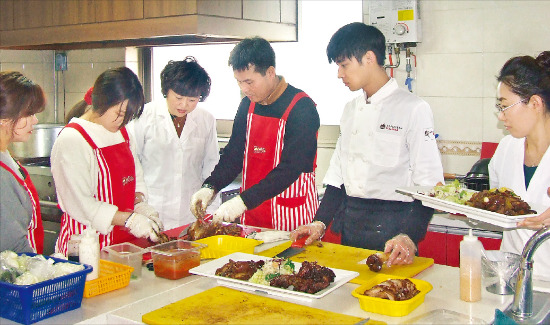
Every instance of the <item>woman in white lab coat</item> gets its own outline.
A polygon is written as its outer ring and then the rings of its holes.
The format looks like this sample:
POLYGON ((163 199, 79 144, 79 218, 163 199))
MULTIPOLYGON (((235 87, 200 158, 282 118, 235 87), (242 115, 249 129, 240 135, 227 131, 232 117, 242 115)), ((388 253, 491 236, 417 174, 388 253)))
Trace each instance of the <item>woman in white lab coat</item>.
MULTIPOLYGON (((549 185, 550 179, 550 51, 544 51, 536 58, 525 56, 515 57, 507 61, 501 70, 498 78, 497 99, 498 119, 503 122, 510 134, 502 139, 489 165, 490 179, 491 188, 498 187, 506 187, 511 189, 524 200, 540 207, 550 207, 549 185)), ((518 228, 514 230, 504 231, 501 250, 521 254, 526 242, 537 230, 550 225, 550 210, 546 210, 541 216, 527 218, 518 224, 518 228)), ((550 241, 546 241, 538 248, 534 257, 534 278, 550 281, 550 241)))
MULTIPOLYGON (((192 56, 180 61, 169 61, 161 73, 161 88, 164 98, 146 104, 142 116, 129 125, 129 131, 136 138, 138 156, 143 168, 145 181, 149 193, 148 203, 156 209, 166 229, 170 229, 193 222, 197 219, 191 214, 189 204, 192 194, 201 188, 203 181, 208 177, 219 160, 219 149, 217 141, 216 122, 212 114, 201 108, 197 108, 198 102, 205 100, 210 91, 211 80, 207 73, 192 56)), ((212 205, 214 210, 220 203, 212 205)))

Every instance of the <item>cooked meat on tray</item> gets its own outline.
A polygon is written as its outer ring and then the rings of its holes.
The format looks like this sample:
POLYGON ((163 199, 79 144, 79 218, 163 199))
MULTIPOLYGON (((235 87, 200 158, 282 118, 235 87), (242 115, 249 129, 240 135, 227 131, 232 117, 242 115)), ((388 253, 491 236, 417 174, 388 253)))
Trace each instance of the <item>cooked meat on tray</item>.
POLYGON ((416 287, 414 283, 408 279, 389 279, 365 291, 364 295, 368 296, 373 297, 398 301, 408 300, 412 298, 417 295, 420 291, 416 287))
POLYGON ((239 237, 241 234, 242 228, 235 224, 231 224, 225 225, 221 223, 204 221, 203 219, 197 219, 197 221, 191 225, 188 231, 188 236, 187 240, 192 240, 192 241, 200 239, 217 235, 227 235, 239 237))
POLYGON ((538 213, 536 211, 532 210, 528 203, 524 201, 512 191, 506 188, 500 188, 498 189, 494 188, 489 190, 484 190, 474 194, 466 204, 466 205, 506 215, 513 216, 538 213))
POLYGON ((218 276, 228 277, 265 285, 282 288, 287 288, 291 287, 295 291, 303 292, 311 294, 317 293, 330 285, 336 277, 334 271, 326 267, 317 264, 317 262, 310 262, 304 261, 297 273, 294 270, 294 263, 288 259, 277 258, 267 261, 242 261, 236 262, 231 259, 214 273, 218 276))

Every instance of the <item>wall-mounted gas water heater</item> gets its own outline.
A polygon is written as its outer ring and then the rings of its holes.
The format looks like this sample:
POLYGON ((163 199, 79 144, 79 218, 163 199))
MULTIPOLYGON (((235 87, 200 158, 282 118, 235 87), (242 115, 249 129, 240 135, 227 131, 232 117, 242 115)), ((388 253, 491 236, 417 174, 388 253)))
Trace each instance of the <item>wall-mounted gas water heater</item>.
POLYGON ((369 12, 369 24, 375 26, 383 33, 386 38, 386 43, 390 44, 403 43, 414 43, 421 42, 421 23, 418 0, 368 0, 369 12))
POLYGON ((414 65, 416 68, 416 57, 411 50, 411 47, 416 47, 417 43, 421 41, 421 22, 418 0, 368 0, 369 11, 369 24, 378 28, 385 35, 388 52, 388 56, 389 64, 385 64, 385 68, 390 69, 390 76, 394 78, 394 69, 400 66, 400 51, 404 50, 406 54, 406 62, 405 69, 407 74, 405 84, 411 92, 413 91, 412 84, 413 79, 411 76, 412 66, 410 57, 414 57, 414 65), (393 53, 395 53, 395 64, 394 62, 393 53))

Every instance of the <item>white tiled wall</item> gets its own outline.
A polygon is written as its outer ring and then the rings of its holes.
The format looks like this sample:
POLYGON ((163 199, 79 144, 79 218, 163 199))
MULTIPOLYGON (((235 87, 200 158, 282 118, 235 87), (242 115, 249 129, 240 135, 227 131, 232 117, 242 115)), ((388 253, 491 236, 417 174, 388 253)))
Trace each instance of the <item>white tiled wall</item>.
MULTIPOLYGON (((420 10, 423 27, 422 34, 423 40, 415 50, 417 66, 413 73, 413 91, 429 102, 433 109, 436 128, 440 140, 479 143, 483 141, 498 142, 505 134, 494 113, 495 77, 499 69, 508 58, 518 55, 535 55, 544 50, 550 50, 550 36, 548 20, 550 1, 531 1, 489 0, 469 1, 447 0, 420 0, 420 10)), ((19 70, 43 86, 48 97, 48 109, 39 116, 40 122, 53 122, 53 106, 55 75, 59 84, 58 97, 58 109, 60 121, 73 104, 80 100, 99 74, 107 68, 125 65, 137 70, 137 57, 135 49, 119 49, 68 50, 68 71, 54 73, 53 64, 54 51, 22 51, 0 50, 0 70, 19 70)), ((479 157, 475 156, 443 154, 442 158, 445 172, 465 174, 479 157)), ((395 76, 403 88, 405 77, 404 53, 402 53, 401 67, 395 70, 395 76)), ((364 13, 368 13, 369 0, 363 0, 364 13)), ((320 80, 318 85, 311 85, 307 87, 323 87, 324 81, 320 80)), ((364 21, 369 21, 366 15, 364 21)))

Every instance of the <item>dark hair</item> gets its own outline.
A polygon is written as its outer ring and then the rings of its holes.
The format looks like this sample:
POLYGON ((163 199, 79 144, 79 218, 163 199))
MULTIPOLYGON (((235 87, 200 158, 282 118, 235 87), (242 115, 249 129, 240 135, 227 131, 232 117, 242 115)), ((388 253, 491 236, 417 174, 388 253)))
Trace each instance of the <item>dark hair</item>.
POLYGON ((368 51, 372 51, 376 56, 378 65, 383 66, 385 61, 385 53, 386 47, 384 35, 375 27, 358 22, 354 22, 346 25, 337 30, 333 35, 330 40, 326 51, 329 63, 334 62, 338 63, 345 59, 350 59, 354 56, 360 63, 362 58, 368 51))
POLYGON ((46 103, 45 95, 42 88, 19 72, 13 71, 0 72, 0 119, 9 119, 14 126, 19 119, 44 111, 46 103))
POLYGON ((72 107, 66 115, 65 119, 65 123, 68 124, 73 117, 78 117, 82 116, 85 112, 88 106, 89 106, 84 99, 82 100, 81 100, 72 107))
POLYGON ((210 91, 211 80, 208 74, 203 67, 199 65, 195 58, 191 56, 187 56, 183 61, 169 61, 162 71, 160 76, 161 80, 161 90, 164 97, 166 97, 171 88, 177 95, 192 97, 199 97, 200 101, 204 101, 208 96, 210 91))
POLYGON ((497 81, 501 82, 511 88, 512 92, 524 99, 528 99, 534 95, 540 96, 543 100, 547 111, 550 112, 550 51, 544 51, 535 58, 530 56, 519 56, 511 58, 505 63, 497 77, 497 81))
POLYGON ((234 71, 240 71, 248 69, 253 64, 255 68, 255 71, 259 73, 263 76, 268 68, 272 66, 275 67, 275 52, 268 41, 259 37, 255 37, 251 38, 247 38, 238 43, 232 50, 227 64, 232 67, 234 71))
POLYGON ((118 67, 120 68, 110 69, 105 71, 95 80, 92 96, 92 109, 101 116, 110 108, 118 104, 122 104, 125 100, 129 100, 124 119, 121 127, 125 126, 130 120, 137 118, 141 115, 144 105, 144 97, 142 85, 134 72, 126 67, 118 67))

